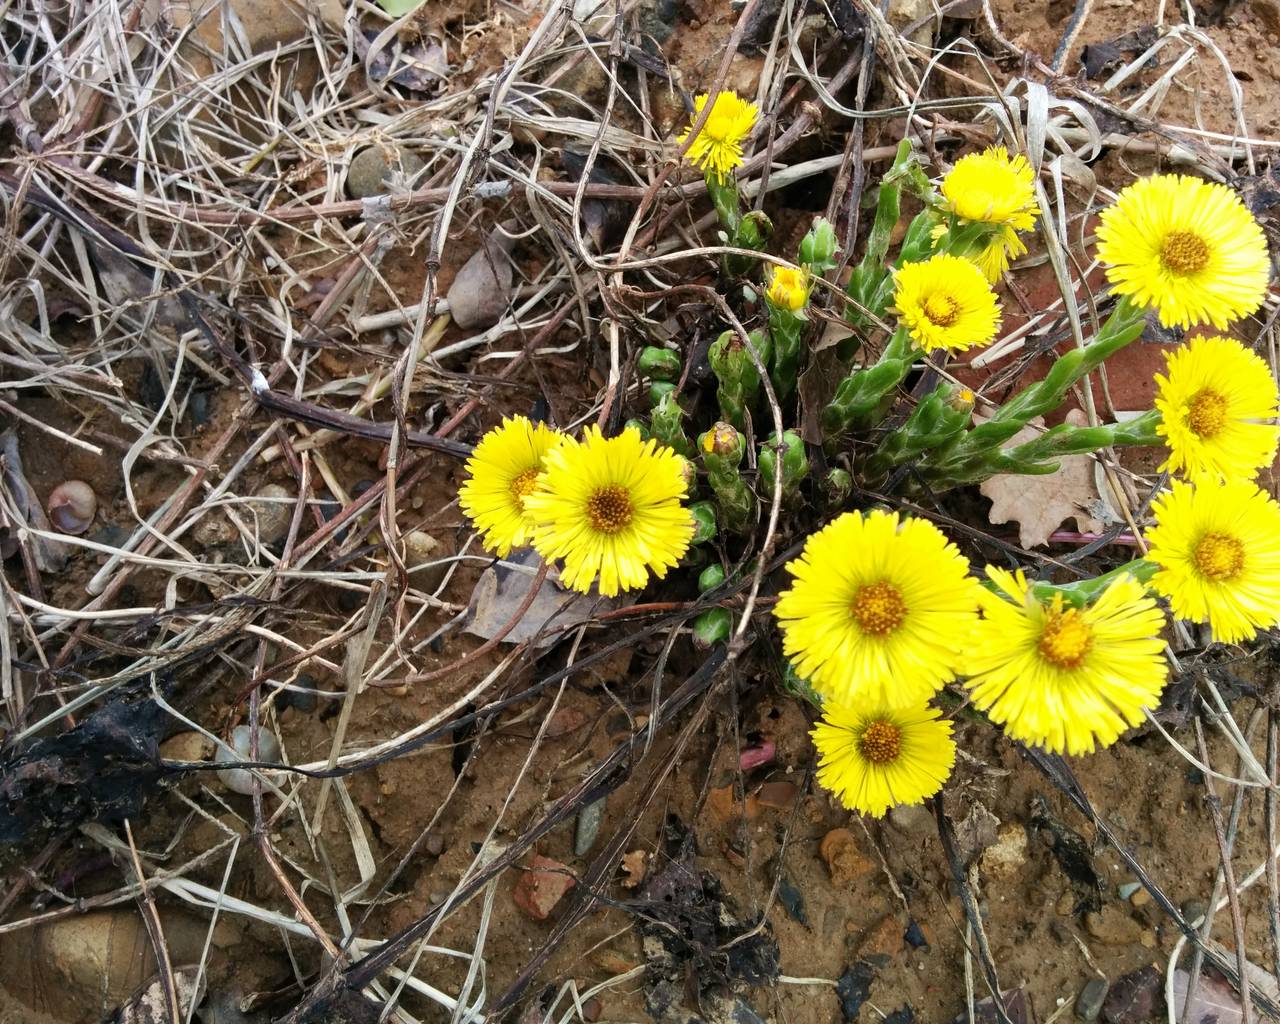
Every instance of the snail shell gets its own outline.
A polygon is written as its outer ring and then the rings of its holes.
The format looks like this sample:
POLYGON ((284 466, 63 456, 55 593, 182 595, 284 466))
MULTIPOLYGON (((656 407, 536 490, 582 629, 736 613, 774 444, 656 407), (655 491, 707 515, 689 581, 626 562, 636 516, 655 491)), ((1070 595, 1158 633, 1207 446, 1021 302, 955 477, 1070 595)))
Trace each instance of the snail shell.
POLYGON ((83 480, 67 480, 56 486, 50 494, 47 504, 49 518, 54 527, 65 534, 78 535, 87 531, 92 524, 97 508, 97 497, 91 486, 83 480))
MULTIPOLYGON (((232 729, 230 746, 219 743, 216 755, 218 761, 250 760, 252 730, 246 725, 239 725, 232 729)), ((234 768, 221 770, 217 773, 219 779, 226 788, 238 794, 252 795, 254 770, 234 768)), ((280 758, 280 748, 275 736, 264 729, 258 729, 258 756, 256 760, 262 762, 278 762, 280 758)), ((264 778, 274 780, 276 773, 263 771, 264 778)))

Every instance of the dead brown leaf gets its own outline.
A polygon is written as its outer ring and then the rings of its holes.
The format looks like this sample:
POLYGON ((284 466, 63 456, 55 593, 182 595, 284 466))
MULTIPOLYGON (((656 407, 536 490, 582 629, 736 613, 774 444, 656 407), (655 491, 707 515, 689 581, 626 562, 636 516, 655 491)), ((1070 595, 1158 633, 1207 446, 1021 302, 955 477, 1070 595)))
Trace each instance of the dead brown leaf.
MULTIPOLYGON (((1062 457, 1058 472, 1046 475, 999 474, 980 484, 980 492, 993 503, 988 517, 992 524, 1019 523, 1019 544, 1025 548, 1044 545, 1066 519, 1074 518, 1081 533, 1097 533, 1105 526, 1087 512, 1099 499, 1094 482, 1093 460, 1087 454, 1062 457)), ((1009 441, 1007 447, 1011 447, 1035 437, 1040 431, 1032 427, 1041 427, 1044 421, 1038 417, 1009 441)), ((1066 417, 1067 424, 1083 425, 1087 420, 1080 410, 1072 410, 1066 417)))

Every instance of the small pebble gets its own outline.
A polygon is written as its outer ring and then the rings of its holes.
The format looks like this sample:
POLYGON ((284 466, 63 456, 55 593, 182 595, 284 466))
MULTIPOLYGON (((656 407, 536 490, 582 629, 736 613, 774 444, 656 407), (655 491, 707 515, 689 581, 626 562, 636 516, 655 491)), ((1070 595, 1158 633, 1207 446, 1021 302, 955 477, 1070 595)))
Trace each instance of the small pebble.
POLYGON ((779 884, 778 894, 779 900, 790 917, 805 927, 809 926, 803 895, 801 891, 790 878, 783 876, 779 884))
POLYGON ((1128 900, 1138 891, 1142 888, 1141 883, 1135 881, 1122 884, 1117 888, 1121 899, 1128 900))
MULTIPOLYGON (((239 725, 232 730, 230 747, 220 743, 214 757, 222 761, 249 760, 252 747, 252 731, 248 725, 239 725)), ((229 791, 249 796, 253 791, 253 772, 248 769, 221 769, 217 774, 219 779, 229 791)), ((258 754, 256 760, 260 762, 278 762, 280 758, 280 748, 275 736, 261 727, 258 731, 258 754)))
POLYGON ((914 948, 923 948, 928 946, 929 942, 926 936, 918 922, 913 919, 908 922, 904 937, 905 942, 914 948))
POLYGON ((258 490, 251 505, 252 511, 248 517, 247 525, 252 531, 255 521, 260 540, 266 544, 274 544, 284 539, 288 532, 293 515, 295 497, 284 486, 277 484, 268 484, 258 490))
POLYGON ((602 797, 594 802, 583 807, 578 815, 575 830, 574 852, 576 856, 582 857, 588 853, 595 841, 603 820, 606 807, 606 798, 602 797))
POLYGON ((1086 982, 1078 995, 1075 1006, 1075 1015, 1080 1021, 1091 1022, 1098 1020, 1108 989, 1108 981, 1104 978, 1095 977, 1086 982))
POLYGON ((858 1021, 860 1009, 869 997, 872 984, 875 977, 875 966, 864 960, 859 960, 838 979, 836 987, 836 995, 839 1000, 843 1019, 847 1022, 858 1021))
POLYGON ((1203 918, 1207 912, 1207 904, 1203 901, 1199 899, 1188 899, 1182 903, 1180 909, 1183 916, 1189 924, 1195 925, 1198 920, 1203 918))
POLYGON ((348 194, 354 199, 362 199, 387 192, 394 172, 401 171, 411 188, 415 178, 425 165, 416 154, 398 147, 377 144, 364 148, 353 157, 347 172, 346 187, 348 194))
POLYGON ((424 845, 425 850, 430 856, 439 857, 444 850, 445 838, 443 834, 436 832, 429 832, 425 840, 424 845))

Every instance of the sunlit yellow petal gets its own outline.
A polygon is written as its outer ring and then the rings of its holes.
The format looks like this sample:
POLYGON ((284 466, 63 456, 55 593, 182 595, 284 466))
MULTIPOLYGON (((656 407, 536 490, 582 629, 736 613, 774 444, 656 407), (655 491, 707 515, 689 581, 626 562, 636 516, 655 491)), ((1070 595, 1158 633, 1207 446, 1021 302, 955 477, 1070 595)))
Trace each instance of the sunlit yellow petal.
POLYGON ((810 733, 819 754, 818 783, 835 795, 847 809, 879 818, 892 806, 918 804, 939 791, 949 777, 955 762, 955 744, 951 737, 952 723, 941 719, 937 710, 925 704, 896 708, 874 703, 846 704, 832 701, 823 705, 823 718, 810 733))
MULTIPOLYGON (((717 94, 712 110, 703 127, 686 152, 686 158, 705 171, 710 171, 723 180, 743 162, 743 143, 754 128, 759 111, 756 105, 741 98, 731 91, 723 91, 717 94)), ((702 112, 710 98, 707 93, 696 96, 694 119, 702 112)), ((682 145, 688 137, 689 128, 677 138, 682 145)))
POLYGON ((1112 289, 1144 308, 1155 307, 1162 325, 1187 327, 1207 323, 1220 329, 1260 308, 1270 278, 1270 261, 1263 231, 1236 193, 1225 186, 1182 175, 1157 175, 1137 180, 1121 192, 1114 204, 1102 211, 1098 233, 1098 258, 1105 264, 1112 289))
POLYGON ((1021 154, 1010 157, 1005 146, 995 146, 961 158, 943 180, 941 189, 947 208, 957 216, 965 220, 1005 226, 1018 231, 1031 230, 1040 211, 1035 194, 1033 168, 1021 154))
POLYGON ((1231 643, 1254 638, 1256 631, 1280 624, 1280 506, 1251 482, 1241 480, 1197 486, 1178 480, 1152 504, 1155 526, 1147 532, 1148 558, 1160 567, 1151 581, 1154 589, 1167 598, 1174 615, 1190 621, 1209 623, 1215 640, 1231 643))
POLYGON ((846 513, 809 537, 800 556, 786 566, 794 581, 780 596, 774 610, 783 634, 783 649, 798 674, 825 697, 843 703, 907 706, 921 704, 954 676, 962 648, 976 619, 979 584, 968 575, 968 562, 934 525, 925 520, 876 510, 866 513, 846 513))
POLYGON ((1235 340, 1218 337, 1193 339, 1188 345, 1166 354, 1167 375, 1157 375, 1156 407, 1162 417, 1156 429, 1170 447, 1170 456, 1162 468, 1194 478, 1206 474, 1214 478, 1249 479, 1274 460, 1277 448, 1277 384, 1267 363, 1235 340))
POLYGON ((1077 609, 1065 604, 1060 594, 1044 604, 1032 595, 1024 577, 989 566, 986 572, 999 591, 984 591, 981 598, 983 617, 974 631, 962 665, 974 703, 1016 740, 1057 753, 1082 754, 1113 744, 1126 729, 1142 722, 1143 709, 1156 706, 1168 676, 1160 635, 1165 615, 1133 576, 1118 577, 1091 605, 1077 609))
POLYGON ((771 272, 766 296, 770 304, 778 308, 796 312, 805 308, 809 295, 809 284, 807 276, 803 270, 785 267, 774 267, 771 272))
POLYGON ((923 262, 905 264, 895 272, 894 305, 901 321, 917 344, 927 351, 941 349, 959 351, 991 343, 1000 327, 1001 316, 996 297, 981 269, 968 260, 950 254, 938 254, 923 262))
POLYGON ((525 507, 525 500, 533 490, 547 453, 562 441, 563 435, 541 423, 534 424, 524 417, 507 418, 482 438, 465 466, 469 476, 459 489, 459 506, 481 533, 484 546, 505 558, 514 547, 524 546, 531 539, 533 523, 525 507))
POLYGON ((525 499, 525 507, 535 524, 531 543, 545 559, 564 559, 561 582, 584 593, 597 581, 600 593, 608 597, 645 586, 651 574, 662 579, 686 552, 694 531, 693 517, 682 501, 686 494, 685 462, 674 450, 643 439, 635 428, 607 440, 595 426, 587 428, 582 443, 569 439, 549 453, 535 490, 525 499))

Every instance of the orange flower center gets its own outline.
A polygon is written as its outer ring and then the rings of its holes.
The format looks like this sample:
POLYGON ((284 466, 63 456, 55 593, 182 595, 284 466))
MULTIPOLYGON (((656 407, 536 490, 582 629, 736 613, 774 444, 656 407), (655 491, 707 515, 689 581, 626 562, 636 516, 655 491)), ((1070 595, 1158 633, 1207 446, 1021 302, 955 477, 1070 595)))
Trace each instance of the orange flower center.
POLYGON ((1040 638, 1038 648, 1042 657, 1060 669, 1071 670, 1079 668, 1094 643, 1092 629, 1075 608, 1064 611, 1051 610, 1040 638))
POLYGON ((1210 439, 1219 433, 1227 423, 1227 398, 1219 392, 1206 388, 1195 394, 1191 399, 1188 406, 1188 425, 1197 436, 1204 439, 1210 439))
POLYGON ((523 471, 513 479, 509 487, 509 492, 517 504, 522 508, 524 499, 535 489, 540 470, 535 467, 523 471))
POLYGON ((923 311, 926 318, 935 325, 941 327, 949 327, 955 323, 959 315, 959 305, 954 299, 946 295, 934 294, 927 297, 923 304, 923 311))
POLYGON ((865 759, 876 765, 885 765, 897 760, 901 752, 901 729, 889 721, 882 719, 873 722, 866 727, 858 741, 860 752, 865 759))
POLYGON ((630 496, 626 488, 616 485, 600 489, 591 495, 587 502, 587 517, 595 531, 607 534, 615 534, 627 527, 633 519, 634 509, 630 496))
POLYGON ((1202 575, 1213 581, 1223 581, 1232 579, 1240 573, 1244 563, 1244 547, 1238 539, 1224 534, 1210 533, 1201 538, 1194 550, 1193 559, 1197 568, 1202 575))
POLYGON ((851 614, 863 633, 881 637, 886 636, 898 628, 905 617, 907 609, 898 590, 888 582, 882 581, 858 589, 850 608, 851 614))
POLYGON ((1191 274, 1204 269, 1209 261, 1209 249, 1202 237, 1190 232, 1176 231, 1171 233, 1165 238, 1161 251, 1161 261, 1167 269, 1180 274, 1191 274))

